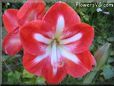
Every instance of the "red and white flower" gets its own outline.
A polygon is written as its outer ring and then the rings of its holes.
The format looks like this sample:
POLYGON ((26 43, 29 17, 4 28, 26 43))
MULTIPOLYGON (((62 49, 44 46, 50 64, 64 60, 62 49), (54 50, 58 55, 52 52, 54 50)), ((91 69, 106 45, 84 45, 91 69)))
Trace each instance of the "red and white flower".
POLYGON ((3 41, 3 48, 5 52, 6 53, 10 55, 14 55, 21 50, 22 46, 19 35, 19 28, 23 25, 33 20, 41 19, 43 17, 45 10, 45 2, 44 4, 43 0, 28 0, 19 10, 15 9, 10 9, 6 10, 4 14, 3 15, 3 21, 5 28, 8 33, 5 37, 3 41))
POLYGON ((56 3, 47 11, 47 12, 41 21, 34 21, 23 26, 20 31, 20 35, 24 50, 23 64, 25 68, 26 69, 30 72, 36 75, 45 77, 45 78, 49 84, 50 83, 56 84, 61 82, 67 74, 71 75, 71 76, 76 78, 84 76, 86 73, 90 72, 90 71, 95 64, 95 60, 91 53, 90 54, 89 48, 92 43, 94 36, 94 28, 89 25, 81 22, 80 19, 80 18, 76 12, 69 6, 65 3, 60 1, 56 3))

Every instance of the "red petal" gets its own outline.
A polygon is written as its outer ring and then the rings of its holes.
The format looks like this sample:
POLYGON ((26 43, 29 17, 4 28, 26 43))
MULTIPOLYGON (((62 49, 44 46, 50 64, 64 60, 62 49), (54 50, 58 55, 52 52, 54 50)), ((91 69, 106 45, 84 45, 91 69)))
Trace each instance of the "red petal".
POLYGON ((36 34, 40 34, 46 38, 49 38, 49 35, 51 36, 50 37, 53 37, 49 34, 47 34, 52 32, 50 32, 50 30, 51 28, 46 24, 40 21, 34 21, 32 22, 27 24, 23 27, 21 28, 20 33, 21 40, 24 48, 27 52, 37 55, 42 53, 43 54, 45 52, 47 45, 43 43, 44 41, 45 42, 47 41, 39 37, 40 38, 43 42, 39 41, 35 39, 34 35, 36 34))
POLYGON ((36 55, 32 55, 26 52, 24 52, 23 61, 23 65, 25 69, 31 73, 32 73, 39 76, 40 75, 42 74, 42 69, 46 62, 46 59, 44 59, 38 63, 34 64, 36 63, 33 63, 33 61, 37 56, 36 55))
POLYGON ((6 36, 3 41, 3 48, 6 54, 13 55, 14 55, 20 51, 22 47, 19 35, 19 31, 20 30, 16 29, 7 35, 6 36))
POLYGON ((66 30, 67 28, 68 27, 78 23, 80 23, 80 19, 77 13, 68 5, 64 2, 59 1, 59 2, 56 3, 48 10, 43 19, 47 22, 54 28, 56 28, 58 17, 61 16, 64 18, 65 25, 66 29, 65 27, 66 30))
POLYGON ((75 55, 79 58, 80 62, 76 64, 77 63, 74 63, 67 59, 64 59, 66 63, 66 67, 67 73, 76 78, 82 77, 83 76, 89 72, 91 69, 92 71, 92 69, 95 64, 95 59, 94 58, 89 51, 85 51, 85 52, 78 54, 75 55))
POLYGON ((50 63, 49 58, 46 62, 46 64, 43 69, 42 74, 43 72, 43 75, 49 84, 58 84, 64 79, 66 75, 66 71, 63 65, 63 67, 58 67, 56 75, 53 75, 53 70, 51 65, 51 61, 50 63))
POLYGON ((42 14, 44 14, 45 8, 45 2, 44 4, 43 0, 29 0, 26 2, 25 3, 20 9, 21 10, 19 10, 17 15, 20 20, 20 22, 21 24, 26 23, 30 22, 28 21, 36 20, 38 17, 38 19, 42 17, 42 14))
POLYGON ((90 25, 83 23, 79 23, 81 24, 76 24, 76 25, 70 28, 66 31, 63 32, 63 36, 62 39, 66 40, 67 39, 67 41, 63 41, 64 44, 69 48, 71 52, 76 53, 80 53, 86 50, 88 50, 88 49, 91 45, 94 38, 94 31, 93 27, 90 26, 90 25), (68 39, 72 37, 75 36, 75 38, 73 38, 72 39, 72 41, 69 41, 68 39), (75 39, 76 38, 77 39, 76 40, 73 39, 75 39), (77 36, 77 38, 76 37, 76 34, 77 36), (81 35, 80 37, 78 36, 81 35))
POLYGON ((7 9, 3 15, 3 22, 5 27, 7 31, 7 32, 11 32, 16 28, 18 27, 18 23, 17 14, 18 10, 16 9, 8 9, 8 11, 7 9))

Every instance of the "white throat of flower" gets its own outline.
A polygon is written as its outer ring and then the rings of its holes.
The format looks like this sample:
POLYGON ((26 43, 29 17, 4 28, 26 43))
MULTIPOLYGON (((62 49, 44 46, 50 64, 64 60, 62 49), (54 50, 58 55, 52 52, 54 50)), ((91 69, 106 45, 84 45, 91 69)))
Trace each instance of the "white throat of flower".
POLYGON ((66 44, 77 41, 77 40, 81 39, 82 35, 81 33, 76 34, 73 36, 69 38, 65 39, 61 39, 60 36, 61 36, 65 26, 65 21, 63 16, 61 14, 58 18, 56 27, 56 31, 54 37, 51 39, 47 38, 41 34, 37 33, 36 33, 33 35, 34 39, 38 41, 39 42, 40 42, 44 43, 48 45, 46 51, 46 53, 44 55, 38 56, 32 61, 35 63, 37 63, 41 61, 45 58, 49 57, 50 59, 51 64, 53 71, 53 75, 56 75, 57 73, 58 66, 59 67, 63 67, 64 65, 64 58, 65 58, 75 63, 76 64, 78 64, 80 61, 77 56, 72 53, 67 49, 66 48, 65 44, 66 44))

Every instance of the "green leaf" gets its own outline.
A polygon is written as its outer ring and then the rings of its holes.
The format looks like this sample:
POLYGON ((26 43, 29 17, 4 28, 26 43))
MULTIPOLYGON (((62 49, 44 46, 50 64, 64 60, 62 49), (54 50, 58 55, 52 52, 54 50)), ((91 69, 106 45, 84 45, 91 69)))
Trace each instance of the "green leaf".
POLYGON ((107 39, 109 42, 114 42, 114 37, 111 37, 107 39))
POLYGON ((97 50, 94 56, 96 58, 97 64, 96 69, 99 70, 102 68, 107 61, 109 52, 107 51, 109 51, 110 43, 107 43, 105 44, 97 50))
POLYGON ((23 80, 23 83, 28 85, 33 84, 31 85, 35 85, 35 78, 31 78, 29 79, 23 80))
POLYGON ((11 58, 7 55, 2 55, 2 61, 4 61, 8 59, 9 58, 11 58))
POLYGON ((79 84, 82 83, 83 79, 84 78, 73 78, 73 77, 69 75, 62 81, 61 85, 62 85, 66 84, 71 85, 75 83, 75 84, 79 84))
POLYGON ((97 73, 97 70, 96 72, 95 70, 87 74, 83 81, 83 84, 91 84, 91 83, 95 77, 97 73))
POLYGON ((114 56, 114 50, 112 51, 111 51, 110 55, 113 56, 114 56))
POLYGON ((114 57, 110 57, 108 60, 108 63, 113 63, 114 61, 114 57))
POLYGON ((14 74, 17 80, 20 78, 21 74, 21 73, 17 71, 16 70, 14 74))
POLYGON ((106 65, 105 67, 104 65, 103 72, 104 73, 102 73, 105 79, 109 79, 113 77, 114 77, 114 68, 112 66, 108 65, 106 65))
POLYGON ((39 77, 37 78, 36 79, 36 84, 44 85, 45 83, 45 79, 43 77, 39 77))
POLYGON ((21 74, 21 73, 17 71, 12 72, 12 71, 8 73, 8 81, 10 84, 13 83, 19 83, 20 79, 19 81, 21 74))
POLYGON ((28 72, 27 72, 24 68, 23 73, 22 79, 24 84, 35 84, 36 79, 35 75, 32 74, 28 72))
POLYGON ((14 77, 13 72, 9 72, 8 75, 8 82, 13 83, 14 79, 14 77))
POLYGON ((33 78, 34 76, 35 75, 31 74, 24 69, 23 72, 23 78, 33 78))
POLYGON ((84 21, 87 22, 89 21, 89 16, 85 15, 86 16, 83 16, 84 21))

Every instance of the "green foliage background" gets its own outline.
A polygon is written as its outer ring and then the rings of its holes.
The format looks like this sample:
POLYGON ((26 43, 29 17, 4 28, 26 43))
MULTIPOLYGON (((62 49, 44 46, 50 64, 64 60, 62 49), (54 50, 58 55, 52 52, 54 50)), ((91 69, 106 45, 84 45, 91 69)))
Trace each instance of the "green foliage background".
MULTIPOLYGON (((109 13, 111 14, 107 15, 102 12, 98 12, 96 11, 97 7, 79 7, 75 6, 75 3, 70 2, 66 2, 80 15, 82 22, 83 22, 87 23, 94 27, 95 31, 95 37, 93 43, 93 44, 90 49, 93 54, 94 55, 100 46, 104 45, 106 43, 111 43, 110 48, 108 52, 108 58, 103 66, 97 73, 94 77, 92 82, 89 84, 113 84, 114 80, 114 7, 100 7, 104 10, 103 11, 111 12, 109 13)), ((3 52, 2 53, 2 84, 46 84, 45 79, 42 77, 38 77, 29 73, 28 72, 24 70, 22 63, 23 50, 16 55, 13 57, 11 57, 7 55, 3 52)), ((87 75, 81 78, 74 78, 68 75, 60 84, 83 84, 84 79, 90 74, 87 74, 87 75)), ((14 8, 19 9, 22 5, 24 3, 19 2, 2 2, 2 12, 3 12, 9 8, 14 8)), ((54 2, 46 2, 46 7, 47 9, 54 4, 52 3, 54 2)), ((2 32, 3 37, 3 39, 6 34, 6 32, 4 26, 3 24, 2 32)), ((26 1, 24 0, 23 0, 23 2, 26 1)))

